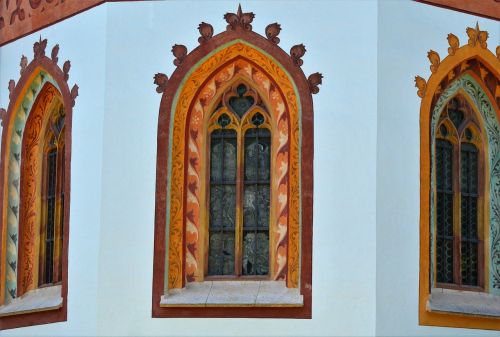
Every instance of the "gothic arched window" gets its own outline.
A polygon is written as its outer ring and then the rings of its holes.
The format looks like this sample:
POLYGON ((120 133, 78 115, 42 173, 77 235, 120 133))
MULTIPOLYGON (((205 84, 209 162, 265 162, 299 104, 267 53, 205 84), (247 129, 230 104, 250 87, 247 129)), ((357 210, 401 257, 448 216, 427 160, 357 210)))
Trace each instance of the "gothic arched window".
POLYGON ((312 190, 313 124, 312 93, 318 93, 322 77, 318 72, 306 78, 300 67, 305 50, 303 45, 295 45, 288 54, 278 47, 280 26, 277 22, 266 27, 266 38, 252 31, 253 13, 244 13, 240 7, 236 13, 227 13, 224 17, 228 24, 227 30, 213 37, 213 27, 205 22, 200 24, 200 46, 188 54, 186 46, 174 45, 172 50, 177 68, 170 78, 163 74, 156 74, 157 92, 163 94, 159 114, 153 294, 153 317, 310 317, 312 280, 312 190), (238 296, 228 296, 229 292, 238 296))
POLYGON ((21 77, 16 85, 14 79, 9 82, 10 100, 8 110, 0 109, 0 117, 3 126, 0 165, 1 212, 0 253, 0 329, 5 329, 40 324, 65 321, 67 313, 69 207, 72 109, 78 94, 78 86, 74 85, 70 91, 67 82, 69 76, 70 62, 66 60, 62 70, 58 65, 58 44, 52 49, 51 58, 44 55, 48 40, 41 40, 34 44, 34 59, 29 63, 24 55, 21 60, 21 77))
POLYGON ((497 89, 500 85, 500 61, 487 47, 488 33, 476 28, 467 28, 468 42, 461 47, 458 37, 452 34, 448 35, 448 56, 442 60, 435 51, 428 51, 432 74, 427 81, 418 75, 415 80, 419 95, 422 99, 420 114, 420 258, 419 323, 425 325, 490 329, 499 329, 500 303, 500 183, 500 110, 497 89))

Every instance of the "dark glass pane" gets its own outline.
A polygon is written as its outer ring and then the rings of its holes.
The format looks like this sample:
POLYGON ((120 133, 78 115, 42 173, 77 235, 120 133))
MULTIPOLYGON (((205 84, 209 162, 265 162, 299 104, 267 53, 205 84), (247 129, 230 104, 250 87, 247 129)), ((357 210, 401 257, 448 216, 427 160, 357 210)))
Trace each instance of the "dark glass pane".
POLYGON ((248 130, 245 135, 244 179, 243 214, 243 246, 242 275, 267 275, 269 271, 269 245, 270 193, 270 170, 271 136, 269 130, 256 128, 248 130))
POLYGON ((258 227, 260 229, 268 228, 269 221, 270 189, 269 184, 256 185, 246 185, 244 193, 244 225, 245 229, 258 227))
POLYGON ((436 181, 437 189, 436 212, 436 259, 437 281, 444 283, 453 283, 453 186, 452 165, 453 149, 450 142, 438 139, 436 142, 436 181))
POLYGON ((448 115, 457 129, 458 130, 464 119, 464 114, 460 109, 460 103, 458 99, 454 98, 448 104, 448 115))
POLYGON ((65 194, 64 190, 65 186, 65 154, 64 147, 62 147, 61 152, 62 159, 61 162, 61 197, 60 220, 60 237, 59 235, 60 248, 61 250, 59 256, 59 278, 57 281, 62 281, 62 265, 63 247, 64 225, 64 214, 65 194))
POLYGON ((229 100, 229 105, 234 112, 241 118, 254 104, 255 100, 252 96, 244 96, 248 89, 242 84, 238 86, 237 91, 238 97, 231 97, 229 100))
POLYGON ((211 165, 210 176, 212 182, 235 182, 237 165, 237 147, 236 132, 233 130, 217 130, 212 133, 211 142, 211 154, 210 161, 211 165))
POLYGON ((215 231, 210 231, 209 248, 208 271, 208 275, 234 275, 234 264, 235 256, 234 258, 235 235, 234 231, 221 232, 215 231))
POLYGON ((53 271, 54 251, 55 221, 56 199, 56 176, 57 154, 55 149, 48 152, 47 157, 47 186, 46 191, 47 205, 46 230, 45 237, 44 274, 44 283, 47 284, 53 283, 53 271))
POLYGON ((223 128, 227 126, 231 123, 231 121, 230 117, 226 114, 222 114, 218 119, 218 124, 223 128))
POLYGON ((210 173, 211 181, 210 185, 209 228, 209 242, 208 275, 234 275, 235 243, 236 207, 236 180, 237 158, 237 145, 236 132, 233 130, 216 130, 211 134, 210 173))
POLYGON ((440 131, 442 136, 445 137, 448 135, 448 130, 447 128, 443 123, 440 127, 440 131))
POLYGON ((212 185, 210 192, 210 229, 230 228, 234 229, 236 216, 236 185, 212 185))
POLYGON ((270 132, 266 129, 251 129, 246 132, 245 139, 245 179, 246 183, 253 183, 256 181, 260 181, 267 182, 270 178, 270 153, 271 149, 270 140, 270 132))
POLYGON ((478 209, 477 205, 478 195, 478 154, 477 149, 473 144, 467 143, 462 143, 461 146, 461 236, 461 271, 462 283, 466 285, 478 285, 478 209))
POLYGON ((244 230, 243 239, 242 275, 267 275, 269 272, 268 259, 269 261, 269 231, 267 230, 254 232, 253 230, 250 231, 244 230))

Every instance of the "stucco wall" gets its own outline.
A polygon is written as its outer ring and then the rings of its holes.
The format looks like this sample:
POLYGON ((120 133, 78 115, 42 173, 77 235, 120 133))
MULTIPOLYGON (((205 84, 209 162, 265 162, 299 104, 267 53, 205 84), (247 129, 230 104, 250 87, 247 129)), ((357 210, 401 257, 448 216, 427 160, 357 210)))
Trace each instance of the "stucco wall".
MULTIPOLYGON (((151 319, 151 306, 157 121, 160 96, 155 91, 153 76, 158 71, 170 75, 174 69, 171 46, 176 43, 184 44, 191 50, 197 46, 198 24, 202 21, 212 23, 216 33, 225 30, 224 13, 237 10, 237 1, 167 1, 108 3, 42 30, 41 35, 49 40, 49 46, 60 43, 60 61, 71 59, 70 83, 77 82, 80 88, 73 119, 72 183, 69 263, 68 322, 0 332, 2 336, 46 335, 50 336, 83 335, 246 336, 423 335, 487 335, 493 332, 422 327, 418 326, 419 131, 418 126, 419 100, 413 82, 414 75, 429 76, 427 52, 431 48, 446 56, 447 34, 452 32, 465 42, 465 27, 475 25, 476 17, 408 1, 325 1, 300 1, 242 2, 242 9, 256 13, 253 30, 262 34, 267 24, 278 21, 282 26, 280 46, 287 51, 296 43, 305 43, 307 50, 303 67, 306 75, 320 70, 325 77, 320 93, 314 96, 315 116, 315 159, 313 269, 313 320, 261 319, 151 319)), ((18 79, 20 54, 32 56, 32 45, 41 33, 36 33, 0 48, 0 106, 6 107, 8 102, 7 82, 11 78, 18 79)), ((490 45, 497 46, 500 24, 479 18, 480 26, 490 32, 490 45)))

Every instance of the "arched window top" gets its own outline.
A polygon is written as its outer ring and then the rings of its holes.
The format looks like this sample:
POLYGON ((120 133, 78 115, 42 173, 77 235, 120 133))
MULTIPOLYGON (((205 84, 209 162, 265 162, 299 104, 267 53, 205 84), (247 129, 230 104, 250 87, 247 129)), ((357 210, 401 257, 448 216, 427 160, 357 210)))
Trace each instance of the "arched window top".
POLYGON ((427 81, 418 75, 415 79, 418 95, 422 98, 420 113, 421 186, 420 225, 420 282, 419 315, 421 324, 487 328, 494 328, 498 323, 496 318, 464 316, 459 325, 450 312, 479 315, 460 305, 451 308, 443 305, 444 301, 461 301, 460 296, 469 296, 466 301, 480 307, 483 303, 480 296, 463 295, 472 290, 488 293, 500 301, 500 217, 500 187, 497 183, 500 179, 500 97, 496 94, 500 81, 500 60, 487 47, 488 34, 477 26, 467 29, 468 43, 460 47, 458 36, 448 34, 448 56, 442 60, 435 51, 429 51, 428 56, 431 63, 431 76, 427 81), (452 288, 447 293, 439 294, 437 288, 452 288), (452 292, 457 288, 462 292, 452 292))
MULTIPOLYGON (((227 251, 228 256, 243 254, 242 260, 235 259, 234 267, 224 262, 223 275, 233 269, 235 275, 257 273, 266 279, 280 282, 304 295, 305 308, 300 315, 310 315, 311 254, 310 233, 311 228, 312 186, 312 93, 318 93, 322 77, 318 72, 306 78, 300 67, 305 50, 303 45, 293 46, 289 55, 278 46, 280 27, 277 23, 266 26, 266 38, 252 31, 253 13, 244 13, 239 6, 237 13, 227 13, 224 17, 228 25, 226 31, 214 36, 213 27, 207 23, 199 24, 200 46, 189 53, 184 45, 174 45, 172 49, 177 67, 170 79, 164 74, 155 74, 157 93, 162 93, 159 118, 156 209, 155 264, 153 309, 158 318, 177 313, 160 306, 160 299, 172 289, 185 287, 188 282, 204 282, 207 276, 221 273, 221 259, 216 269, 207 266, 208 250, 217 245, 208 239, 209 200, 214 203, 213 195, 221 186, 207 187, 210 170, 207 166, 211 156, 216 156, 220 162, 219 150, 226 149, 228 158, 239 161, 234 168, 242 172, 245 160, 264 160, 261 153, 254 159, 255 149, 263 149, 269 153, 270 176, 267 182, 271 198, 259 204, 269 206, 269 265, 254 258, 245 247, 245 235, 235 234, 235 250, 227 251), (252 261, 260 261, 258 271, 254 269, 252 261), (209 149, 210 140, 214 140, 216 148, 209 149)), ((255 193, 239 178, 234 181, 235 192, 229 191, 230 187, 219 198, 235 195, 236 217, 243 217, 234 223, 245 232, 245 214, 249 206, 241 201, 245 194, 248 200, 257 200, 267 193, 263 190, 255 193)), ((246 236, 247 241, 254 237, 263 238, 263 232, 246 236)), ((215 251, 211 257, 214 264, 219 253, 215 251)), ((222 310, 212 314, 220 317, 222 310)))
MULTIPOLYGON (((0 118, 2 126, 2 149, 0 161, 0 186, 2 195, 0 207, 1 228, 0 241, 3 248, 0 254, 0 319, 2 327, 14 327, 65 320, 66 314, 67 278, 67 266, 63 266, 63 261, 67 261, 67 235, 63 244, 63 233, 68 233, 69 223, 61 214, 69 214, 69 191, 70 173, 69 169, 71 142, 71 125, 72 111, 78 92, 78 86, 68 87, 69 72, 71 65, 69 61, 65 61, 61 69, 58 64, 58 44, 53 47, 50 58, 45 55, 47 41, 41 39, 33 45, 34 57, 30 63, 24 55, 20 63, 21 78, 17 81, 9 80, 9 105, 7 110, 0 108, 0 118), (36 313, 32 320, 27 321, 16 314, 14 307, 24 307, 18 297, 25 295, 33 300, 33 290, 48 283, 58 283, 57 287, 46 288, 45 292, 62 299, 62 303, 49 311, 36 313), (44 226, 46 216, 51 219, 60 219, 60 223, 54 222, 56 237, 51 237, 52 231, 48 232, 50 242, 59 239, 45 261, 55 261, 54 266, 58 269, 49 268, 49 282, 43 281, 42 258, 40 229, 44 226), (44 211, 45 199, 58 198, 55 202, 44 211), (15 300, 16 303, 12 310, 9 304, 15 300), (62 195, 66 195, 66 204, 62 200, 62 195)), ((33 309, 25 308, 25 312, 33 309)))

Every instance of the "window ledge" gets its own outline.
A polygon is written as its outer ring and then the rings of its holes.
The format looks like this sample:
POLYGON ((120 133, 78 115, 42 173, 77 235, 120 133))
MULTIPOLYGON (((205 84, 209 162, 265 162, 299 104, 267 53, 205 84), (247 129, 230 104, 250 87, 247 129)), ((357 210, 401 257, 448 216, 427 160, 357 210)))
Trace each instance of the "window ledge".
POLYGON ((486 316, 500 317, 500 296, 497 296, 485 293, 468 291, 462 291, 450 289, 433 288, 427 304, 427 311, 437 311, 457 313, 486 316))
POLYGON ((169 290, 168 294, 161 297, 160 306, 165 307, 201 306, 201 307, 224 306, 246 306, 281 307, 286 306, 299 307, 303 307, 303 297, 300 293, 298 288, 287 288, 284 281, 207 281, 188 283, 187 288, 169 290))
POLYGON ((63 299, 61 296, 61 284, 56 286, 53 286, 35 289, 28 292, 19 298, 13 299, 11 303, 1 306, 0 307, 0 317, 20 314, 50 310, 54 310, 62 307, 63 299))

